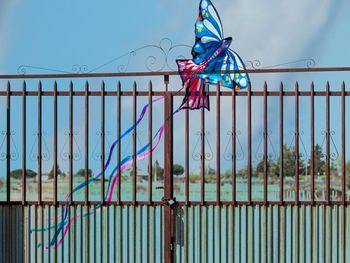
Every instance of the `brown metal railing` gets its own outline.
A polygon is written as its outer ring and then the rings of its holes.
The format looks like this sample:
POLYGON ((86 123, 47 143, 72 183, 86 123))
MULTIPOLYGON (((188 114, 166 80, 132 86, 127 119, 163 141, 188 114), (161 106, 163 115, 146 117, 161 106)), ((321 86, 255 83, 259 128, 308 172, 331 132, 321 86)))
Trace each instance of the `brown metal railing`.
MULTIPOLYGON (((226 206, 263 206, 266 218, 268 213, 268 206, 278 205, 278 216, 280 216, 280 206, 305 206, 324 205, 331 206, 350 204, 346 197, 346 165, 345 97, 350 96, 350 92, 345 90, 345 83, 342 84, 340 91, 331 91, 328 82, 324 91, 315 91, 313 82, 309 91, 300 91, 297 82, 294 91, 284 91, 282 82, 279 91, 269 91, 266 82, 262 91, 252 91, 250 87, 245 91, 222 91, 219 85, 215 91, 208 92, 209 96, 216 97, 216 170, 215 175, 216 193, 215 200, 206 201, 205 188, 205 109, 200 109, 200 201, 195 201, 190 199, 190 169, 189 132, 190 113, 185 109, 185 182, 184 201, 174 202, 178 207, 184 206, 187 216, 190 206, 219 206, 218 217, 219 226, 221 230, 221 207, 226 206), (221 129, 220 116, 221 97, 232 97, 232 132, 231 136, 232 146, 232 201, 223 201, 220 196, 221 188, 220 133, 221 129), (263 97, 264 132, 263 137, 263 160, 264 164, 263 181, 263 201, 252 200, 252 100, 254 96, 263 97), (275 201, 268 200, 268 97, 275 97, 279 99, 279 134, 280 154, 279 200, 275 201), (315 97, 326 97, 326 179, 325 183, 326 197, 323 201, 315 200, 315 169, 314 165, 315 129, 314 124, 315 106, 315 97), (283 110, 285 97, 295 97, 295 151, 294 200, 284 200, 284 186, 283 137, 284 127, 283 110), (310 97, 310 185, 311 201, 299 200, 299 97, 310 97), (246 97, 248 118, 247 129, 247 173, 248 197, 246 201, 237 201, 236 126, 236 117, 237 97, 246 97), (330 119, 330 97, 341 97, 341 181, 342 195, 341 200, 331 200, 330 151, 331 138, 330 119)), ((132 199, 123 201, 121 196, 122 180, 118 179, 116 200, 106 204, 104 199, 105 191, 105 174, 102 172, 100 201, 90 201, 89 196, 89 187, 85 188, 84 201, 75 201, 71 194, 69 204, 77 214, 76 205, 84 206, 88 209, 102 203, 107 208, 107 218, 110 217, 109 206, 132 207, 133 254, 136 254, 136 207, 147 207, 147 214, 150 214, 150 207, 164 207, 164 257, 167 261, 175 257, 173 248, 175 235, 174 214, 174 206, 172 202, 178 197, 174 194, 173 161, 173 122, 170 116, 174 109, 173 104, 174 97, 185 96, 185 91, 176 92, 167 90, 169 75, 176 75, 177 72, 137 72, 131 73, 20 75, 0 75, 0 79, 95 78, 157 76, 164 76, 166 91, 153 91, 152 82, 149 83, 148 91, 138 91, 135 81, 132 91, 123 91, 119 81, 115 91, 105 91, 105 82, 102 82, 100 91, 89 91, 89 82, 86 82, 84 91, 74 91, 73 82, 70 82, 68 91, 58 91, 56 81, 52 91, 43 91, 40 80, 37 91, 27 91, 26 82, 23 82, 22 91, 13 91, 9 80, 6 91, 0 91, 0 96, 6 97, 6 201, 0 201, 0 206, 34 206, 36 225, 40 216, 43 226, 44 214, 43 206, 54 206, 55 223, 57 226, 59 207, 66 201, 59 201, 57 195, 57 111, 59 106, 57 100, 61 96, 69 96, 69 190, 73 190, 73 97, 83 97, 85 101, 84 108, 84 137, 85 147, 84 162, 85 180, 89 181, 89 123, 90 97, 101 97, 101 167, 103 171, 105 159, 105 98, 111 96, 117 97, 117 136, 121 135, 121 101, 123 97, 132 97, 132 115, 133 123, 137 120, 137 97, 147 97, 150 104, 148 116, 148 139, 151 143, 153 114, 151 101, 153 96, 164 96, 165 135, 164 133, 164 197, 162 201, 154 201, 152 193, 152 153, 148 159, 148 185, 146 201, 137 201, 137 174, 136 151, 137 129, 133 131, 132 140, 133 163, 132 172, 132 199), (27 97, 38 97, 38 160, 38 201, 28 201, 26 197, 27 189, 25 174, 27 161, 26 156, 27 97), (42 97, 53 97, 54 117, 53 156, 54 172, 53 201, 42 200, 42 97), (10 116, 11 106, 11 97, 22 97, 22 126, 22 200, 18 201, 11 201, 11 187, 10 166, 11 162, 10 136, 12 120, 10 116), (40 206, 41 215, 37 214, 40 206)), ((246 70, 250 74, 271 73, 318 72, 333 72, 350 71, 349 67, 341 68, 301 68, 246 70)), ((94 236, 93 246, 96 246, 96 233, 90 233, 90 222, 94 222, 94 231, 96 231, 96 213, 92 218, 86 218, 86 258, 90 253, 90 236, 94 236)), ((117 145, 117 162, 121 162, 121 147, 117 145)), ((103 245, 105 232, 101 225, 101 248, 103 245)), ((313 235, 313 213, 310 213, 311 235, 313 235)), ((343 228, 342 245, 345 252, 345 227, 343 228)), ((300 224, 296 223, 296 238, 299 239, 300 224)), ((300 221, 299 209, 296 209, 296 221, 300 221)), ((280 239, 280 220, 278 219, 278 236, 280 239)), ((100 222, 104 221, 104 213, 100 213, 100 222)), ((199 218, 203 217, 201 207, 199 207, 199 218)), ((265 243, 267 247, 267 227, 265 233, 265 243)), ((346 221, 344 209, 342 223, 346 221)), ((102 251, 100 261, 105 260, 102 251)), ((66 242, 71 243, 71 234, 66 242)), ((75 242, 77 233, 74 232, 73 237, 75 242)), ((298 254, 300 243, 296 243, 298 254)), ((150 234, 147 227, 147 241, 150 234)), ((190 241, 186 235, 186 245, 190 241)), ((186 221, 187 231, 190 224, 186 221)), ((57 259, 56 249, 53 256, 57 259)), ((203 237, 200 232, 200 244, 203 237)), ((110 227, 107 223, 107 233, 110 227)), ((200 247, 200 257, 203 252, 200 247)), ((34 234, 37 242, 38 235, 34 234)), ((114 231, 117 231, 114 223, 114 231)), ((119 248, 121 254, 123 249, 119 248)))

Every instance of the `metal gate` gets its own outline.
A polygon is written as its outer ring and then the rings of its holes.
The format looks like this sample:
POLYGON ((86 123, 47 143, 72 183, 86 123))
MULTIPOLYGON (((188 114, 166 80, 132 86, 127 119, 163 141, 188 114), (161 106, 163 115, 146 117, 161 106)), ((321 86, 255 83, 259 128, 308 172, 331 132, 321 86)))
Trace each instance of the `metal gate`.
MULTIPOLYGON (((5 149, 3 157, 6 179, 1 190, 0 213, 0 262, 206 262, 347 262, 349 248, 350 222, 350 211, 348 207, 346 159, 346 99, 349 95, 344 83, 339 90, 331 91, 328 83, 322 91, 315 91, 313 83, 308 91, 300 91, 297 83, 293 91, 285 91, 281 83, 280 90, 268 90, 266 82, 262 90, 230 91, 217 89, 208 93, 215 102, 214 112, 215 118, 215 170, 207 168, 206 110, 199 110, 198 153, 192 154, 200 164, 199 174, 191 174, 190 162, 191 112, 184 110, 184 127, 182 145, 174 144, 175 120, 171 117, 174 110, 174 100, 184 97, 184 92, 168 91, 169 77, 177 72, 156 73, 81 74, 0 76, 1 80, 8 80, 5 91, 0 91, 0 97, 6 106, 0 116, 7 130, 2 134, 5 149), (165 124, 163 156, 164 170, 162 178, 158 178, 152 152, 147 161, 147 175, 139 174, 136 157, 138 128, 134 129, 131 140, 133 162, 129 177, 119 176, 115 192, 116 196, 110 203, 105 201, 106 187, 109 187, 105 173, 79 196, 71 195, 67 202, 60 197, 62 190, 72 191, 77 183, 74 170, 76 143, 74 109, 80 102, 82 111, 83 150, 81 155, 84 164, 79 181, 89 181, 91 161, 91 131, 90 114, 96 112, 99 103, 99 127, 100 147, 97 155, 102 171, 106 160, 107 133, 106 128, 106 98, 114 98, 116 103, 116 137, 120 137, 122 130, 122 98, 129 98, 131 123, 135 123, 138 115, 138 99, 150 103, 147 126, 147 140, 152 142, 154 118, 159 119, 159 109, 163 108, 163 120, 165 124), (147 90, 139 90, 135 81, 131 90, 123 90, 119 81, 114 90, 102 82, 99 90, 90 89, 90 82, 85 82, 82 89, 74 89, 73 82, 67 83, 60 90, 56 81, 50 84, 47 80, 76 78, 80 86, 83 78, 106 78, 164 76, 165 91, 154 91, 150 81, 147 90), (315 138, 315 101, 316 97, 325 99, 325 130, 320 133, 324 138, 324 175, 316 174, 318 168, 315 138), (293 147, 293 175, 286 175, 286 152, 284 140, 285 114, 285 102, 286 98, 293 99, 294 114, 293 147), (310 156, 304 176, 300 173, 301 148, 306 148, 301 137, 306 136, 300 129, 300 98, 308 99, 310 114, 308 118, 310 156), (273 161, 269 154, 270 137, 268 99, 275 99, 278 111, 278 148, 280 155, 275 158, 276 175, 272 176, 271 166, 273 161), (263 128, 259 145, 262 167, 259 175, 257 166, 253 164, 255 142, 252 129, 254 98, 262 98, 263 128), (69 207, 69 217, 77 218, 60 246, 48 250, 37 244, 50 242, 66 203, 69 207), (241 175, 237 165, 241 144, 237 127, 237 105, 243 101, 246 106, 247 119, 245 127, 240 127, 247 136, 246 169, 241 175), (53 112, 50 121, 52 127, 52 178, 44 182, 45 173, 42 168, 45 158, 44 121, 43 114, 48 114, 47 104, 53 112), (333 174, 333 132, 331 128, 331 98, 337 98, 340 115, 339 124, 341 150, 337 153, 339 158, 337 174, 333 174), (28 136, 28 128, 35 119, 37 129, 35 135, 37 175, 28 179, 28 136), (68 130, 63 134, 67 140, 67 152, 60 156, 59 114, 62 108, 59 98, 67 98, 68 130), (226 156, 231 164, 231 171, 224 176, 221 167, 223 158, 222 131, 223 121, 232 123, 227 133, 230 142, 225 149, 226 156), (174 148, 183 149, 184 176, 174 178, 174 148), (21 147, 13 148, 14 132, 12 127, 20 124, 21 147), (14 150, 18 151, 21 161, 20 173, 16 176, 11 166, 15 158, 14 150), (58 158, 66 158, 68 175, 62 177, 58 162, 58 158), (154 96, 164 96, 164 103, 155 111, 151 103, 154 96), (27 84, 32 79, 42 79, 36 90, 27 90, 27 84), (231 114, 221 113, 222 100, 230 101, 231 114), (31 233, 31 229, 52 227, 52 231, 31 233), (101 204, 102 208, 90 216, 80 217, 101 204), (36 111, 27 103, 30 98, 35 98, 36 111), (51 99, 49 104, 42 103, 47 99, 51 99), (141 199, 140 191, 145 193, 141 199), (28 81, 19 84, 22 79, 28 81)), ((252 73, 349 71, 349 68, 248 70, 252 73)), ((122 147, 119 143, 116 150, 115 162, 119 163, 122 158, 122 147)))

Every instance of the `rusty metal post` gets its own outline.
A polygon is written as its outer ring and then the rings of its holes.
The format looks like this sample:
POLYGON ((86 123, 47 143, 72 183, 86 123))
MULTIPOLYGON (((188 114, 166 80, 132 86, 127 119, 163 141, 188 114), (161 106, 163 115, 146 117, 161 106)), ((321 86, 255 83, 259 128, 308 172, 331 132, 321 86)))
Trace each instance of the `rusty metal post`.
POLYGON ((166 93, 165 95, 164 108, 165 126, 164 143, 165 149, 164 158, 164 201, 166 202, 164 208, 164 263, 173 262, 173 241, 174 237, 173 214, 173 207, 169 201, 173 199, 173 125, 172 116, 173 102, 173 98, 171 93, 166 93))

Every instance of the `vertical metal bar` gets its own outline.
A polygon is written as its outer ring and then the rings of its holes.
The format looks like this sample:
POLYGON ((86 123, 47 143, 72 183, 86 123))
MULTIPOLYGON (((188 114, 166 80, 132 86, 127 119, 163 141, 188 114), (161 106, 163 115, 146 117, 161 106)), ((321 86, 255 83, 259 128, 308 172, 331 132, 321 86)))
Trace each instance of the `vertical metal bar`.
POLYGON ((322 257, 325 261, 326 259, 326 232, 327 228, 326 223, 326 207, 324 204, 322 207, 322 238, 322 257))
MULTIPOLYGON (((185 178, 186 176, 185 183, 185 194, 186 208, 189 204, 190 199, 189 194, 189 178, 190 174, 189 157, 189 111, 187 107, 185 110, 185 178)), ((187 258, 188 260, 188 256, 187 254, 187 258)), ((187 104, 188 106, 188 101, 187 104)))
POLYGON ((93 206, 94 211, 93 216, 94 220, 92 221, 94 221, 93 228, 93 235, 94 237, 93 242, 94 260, 93 262, 97 262, 97 228, 96 224, 97 225, 96 219, 97 221, 96 210, 96 205, 93 206))
MULTIPOLYGON (((32 240, 31 235, 30 235, 26 234, 28 235, 23 235, 23 237, 27 236, 26 241, 27 239, 27 252, 26 254, 28 258, 27 263, 30 263, 31 261, 31 242, 32 240)), ((32 219, 31 212, 31 207, 29 204, 27 207, 28 212, 27 213, 28 222, 27 227, 28 225, 28 230, 32 229, 31 228, 31 223, 32 219)), ((4 210, 5 209, 1 210, 4 211, 4 210)))
MULTIPOLYGON (((35 232, 34 241, 35 245, 34 246, 34 260, 35 258, 34 262, 38 262, 38 247, 37 249, 38 241, 37 233, 35 230, 34 234, 35 232)), ((38 208, 37 204, 35 205, 34 206, 34 228, 37 229, 38 227, 38 213, 37 208, 38 208)))
POLYGON ((54 106, 53 104, 54 110, 54 116, 53 123, 54 127, 53 134, 54 132, 53 139, 53 167, 54 187, 54 204, 55 208, 57 207, 58 203, 58 194, 57 189, 58 191, 57 182, 57 174, 58 170, 57 161, 57 132, 58 128, 57 123, 57 107, 58 109, 57 100, 57 83, 55 80, 53 89, 54 91, 54 96, 53 101, 54 99, 54 106))
MULTIPOLYGON (((315 187, 314 170, 314 140, 315 142, 314 135, 314 84, 312 81, 310 89, 310 111, 311 125, 310 132, 311 136, 310 141, 310 148, 311 146, 310 153, 311 157, 310 162, 310 176, 311 184, 310 188, 311 192, 311 204, 314 205, 315 201, 315 194, 314 196, 315 191, 315 187)), ((313 252, 311 249, 311 253, 313 252)))
POLYGON ((153 108, 152 103, 152 83, 153 82, 149 81, 149 92, 148 96, 149 112, 148 119, 149 117, 148 124, 148 133, 149 149, 148 168, 148 200, 149 204, 152 204, 152 175, 153 171, 152 166, 153 159, 152 150, 152 117, 153 111, 152 113, 153 108))
MULTIPOLYGON (((134 207, 136 204, 136 197, 137 199, 136 192, 136 184, 137 172, 136 155, 137 133, 136 135, 137 130, 135 125, 133 132, 133 151, 132 156, 133 154, 132 171, 132 203, 134 207)), ((136 98, 136 90, 137 86, 135 81, 133 84, 133 123, 136 123, 136 113, 137 109, 136 98)))
POLYGON ((263 209, 264 213, 264 227, 263 225, 264 231, 264 262, 268 263, 268 246, 269 248, 268 239, 268 206, 264 205, 263 209))
POLYGON ((107 212, 106 218, 107 220, 106 225, 107 223, 106 240, 107 253, 106 258, 107 262, 110 262, 110 216, 109 209, 110 211, 110 207, 109 204, 106 208, 107 212))
POLYGON ((117 224, 121 224, 121 222, 119 221, 117 221, 117 210, 115 204, 113 207, 113 216, 114 214, 113 221, 113 242, 114 246, 113 253, 113 262, 116 262, 116 254, 119 252, 117 246, 117 232, 116 227, 117 229, 117 224))
POLYGON ((201 190, 200 195, 201 205, 204 205, 205 199, 205 115, 204 108, 201 108, 201 115, 200 119, 201 125, 201 152, 200 175, 200 180, 201 190))
POLYGON ((273 207, 271 204, 270 209, 270 232, 269 230, 270 236, 270 242, 271 240, 270 248, 271 246, 270 255, 270 262, 274 262, 274 220, 273 211, 273 207))
POLYGON ((136 232, 136 207, 134 204, 132 207, 133 214, 132 212, 132 219, 133 225, 132 223, 133 233, 133 243, 132 247, 133 257, 132 256, 133 261, 131 262, 136 263, 136 235, 137 237, 136 232))
MULTIPOLYGON (((117 132, 117 138, 120 138, 121 134, 121 85, 120 81, 118 81, 117 90, 117 125, 118 123, 117 132)), ((118 185, 117 189, 118 189, 117 193, 117 197, 118 205, 120 205, 121 199, 121 168, 119 165, 118 170, 118 185)), ((118 143, 117 148, 117 163, 120 163, 121 159, 121 143, 118 143)))
POLYGON ((313 214, 314 206, 310 206, 310 262, 313 262, 314 254, 314 241, 313 243, 314 237, 314 219, 313 214))
POLYGON ((295 250, 295 260, 296 262, 300 262, 300 206, 295 206, 296 210, 296 216, 295 233, 295 243, 296 241, 295 250))
POLYGON ((247 97, 248 103, 247 102, 248 106, 248 162, 247 167, 248 185, 248 205, 251 205, 252 194, 251 177, 251 167, 252 169, 251 160, 251 147, 252 149, 251 140, 251 87, 249 83, 248 88, 248 99, 247 97))
POLYGON ((39 81, 38 90, 38 205, 42 205, 42 85, 41 81, 39 81))
MULTIPOLYGON (((102 81, 101 88, 101 169, 102 173, 101 178, 101 203, 104 204, 105 202, 105 197, 104 199, 105 191, 105 171, 104 167, 105 159, 105 85, 104 81, 102 81)), ((102 209, 101 211, 101 216, 102 214, 102 209)))
POLYGON ((216 201, 217 205, 220 205, 220 167, 220 119, 220 85, 217 86, 216 101, 216 201))
MULTIPOLYGON (((57 128, 58 130, 57 121, 57 106, 58 108, 57 101, 57 83, 55 80, 53 90, 54 88, 54 121, 53 119, 54 125, 54 129, 53 134, 54 132, 53 139, 53 159, 54 165, 53 163, 54 175, 53 173, 54 179, 54 212, 55 220, 54 218, 55 234, 57 230, 58 215, 58 211, 57 209, 58 203, 58 195, 57 188, 58 190, 57 183, 57 168, 58 170, 57 163, 57 128)), ((57 261, 57 242, 58 238, 55 239, 54 252, 54 262, 56 263, 57 261)))
POLYGON ((281 219, 281 214, 280 216, 281 211, 280 206, 277 206, 277 245, 276 254, 277 262, 280 262, 281 258, 280 259, 281 253, 280 251, 281 247, 281 243, 280 245, 281 240, 280 233, 281 221, 280 223, 281 219))
MULTIPOLYGON (((83 219, 84 207, 82 204, 80 207, 80 261, 83 261, 84 255, 83 253, 84 249, 83 250, 84 244, 84 232, 87 230, 84 230, 83 219)), ((86 262, 89 260, 85 259, 85 263, 86 262)), ((87 241, 86 239, 85 243, 87 241)))
MULTIPOLYGON (((64 247, 64 231, 61 231, 61 237, 62 241, 61 248, 61 262, 64 263, 64 258, 65 260, 64 254, 65 256, 64 247)), ((65 212, 64 207, 66 206, 62 205, 61 208, 61 214, 62 216, 65 212)))
POLYGON ((299 86, 298 82, 296 82, 295 87, 295 179, 294 177, 295 183, 295 204, 299 206, 299 86))
POLYGON ((347 237, 346 231, 347 227, 346 222, 346 216, 347 206, 343 205, 345 206, 342 206, 342 240, 342 262, 345 263, 346 261, 347 255, 347 251, 346 246, 347 248, 347 241, 346 243, 347 237))
POLYGON ((267 116, 267 84, 265 80, 264 87, 264 205, 266 206, 268 202, 268 177, 268 149, 267 151, 268 135, 267 116))
POLYGON ((232 252, 232 263, 236 262, 235 261, 235 257, 237 249, 236 248, 235 236, 236 236, 235 219, 235 211, 236 207, 235 206, 231 206, 232 214, 232 230, 231 234, 232 238, 232 248, 231 246, 232 252))
POLYGON ((26 83, 27 82, 23 81, 22 90, 22 206, 26 206, 26 83))
MULTIPOLYGON (((44 211, 45 205, 42 205, 40 210, 41 214, 40 219, 41 223, 40 221, 40 228, 44 228, 44 211)), ((44 245, 42 245, 41 248, 41 262, 44 262, 44 245)), ((41 234, 41 243, 44 244, 44 231, 42 231, 41 234)))
POLYGON ((341 137, 342 147, 342 154, 341 165, 342 183, 342 205, 346 205, 346 161, 345 146, 346 142, 345 137, 346 139, 345 126, 345 114, 346 110, 345 105, 345 84, 343 80, 341 90, 341 112, 342 116, 341 123, 341 129, 342 129, 341 133, 342 139, 341 137))
POLYGON ((103 251, 104 245, 104 231, 103 226, 104 216, 103 214, 104 210, 104 206, 101 205, 100 208, 100 231, 99 229, 100 235, 100 262, 104 262, 104 255, 103 251))
POLYGON ((11 180, 10 175, 11 151, 10 147, 11 135, 10 115, 11 102, 10 97, 10 90, 11 86, 9 80, 7 83, 6 102, 6 113, 7 117, 6 122, 6 186, 7 186, 6 190, 7 202, 10 202, 11 198, 11 193, 10 195, 11 189, 11 180))
POLYGON ((232 90, 232 133, 231 137, 232 143, 232 202, 234 206, 236 203, 236 91, 234 87, 232 90))
POLYGON ((329 83, 327 80, 326 89, 326 201, 328 206, 330 203, 330 101, 329 90, 330 88, 329 83))
MULTIPOLYGON (((221 231, 222 227, 221 210, 221 206, 219 205, 217 205, 217 209, 218 209, 217 213, 217 217, 218 223, 217 221, 218 227, 217 231, 218 233, 218 241, 217 239, 218 245, 218 251, 217 256, 218 262, 222 262, 222 242, 221 231)), ((207 240, 203 241, 206 243, 207 243, 207 240)), ((203 252, 207 253, 207 250, 203 252)), ((206 216, 205 218, 207 218, 206 216)))
MULTIPOLYGON (((85 205, 88 206, 89 202, 89 186, 88 182, 89 178, 89 84, 87 80, 85 83, 85 138, 84 136, 85 142, 85 182, 86 186, 85 187, 85 205)), ((89 229, 85 230, 89 232, 89 229)))
MULTIPOLYGON (((56 205, 54 205, 54 217, 55 215, 54 222, 54 230, 55 232, 53 233, 57 233, 58 214, 58 206, 56 205)), ((57 249, 58 250, 57 244, 58 236, 55 240, 54 249, 54 262, 56 263, 58 262, 57 257, 58 257, 58 253, 57 249)))
MULTIPOLYGON (((68 246, 67 250, 68 256, 68 262, 71 262, 71 239, 72 231, 68 231, 68 246)), ((68 206, 68 218, 71 218, 71 207, 73 206, 69 205, 68 206)))
MULTIPOLYGON (((86 234, 85 249, 86 253, 85 254, 85 258, 86 262, 90 262, 90 225, 91 219, 90 221, 90 216, 89 214, 86 218, 85 223, 86 234)), ((86 207, 86 212, 87 214, 90 213, 90 207, 89 203, 86 207)))
POLYGON ((346 157, 345 152, 346 154, 345 147, 346 140, 345 125, 345 114, 346 110, 345 101, 345 84, 343 80, 342 85, 341 97, 342 103, 342 121, 341 119, 342 125, 342 157, 341 161, 342 179, 342 223, 341 221, 342 227, 342 238, 341 242, 342 252, 342 261, 345 263, 346 257, 346 157))
MULTIPOLYGON (((73 262, 76 263, 77 255, 76 242, 77 244, 77 222, 78 224, 77 219, 75 223, 73 226, 73 262)), ((75 204, 73 207, 73 215, 75 219, 77 215, 76 209, 77 207, 75 204)))
POLYGON ((74 82, 70 81, 69 88, 69 188, 70 194, 69 199, 69 203, 71 206, 73 199, 73 191, 72 193, 73 187, 73 83, 74 82))
MULTIPOLYGON (((150 238, 150 206, 146 206, 146 214, 147 212, 146 219, 147 223, 146 236, 146 254, 147 252, 146 258, 146 262, 150 262, 150 243, 151 245, 150 238)), ((142 243, 142 240, 141 241, 142 243)))
MULTIPOLYGON (((172 110, 173 108, 173 98, 171 93, 166 93, 165 98, 164 104, 165 108, 164 112, 165 124, 165 136, 164 140, 165 144, 164 165, 164 197, 165 201, 173 199, 173 132, 172 110)), ((173 240, 172 207, 169 205, 165 205, 164 209, 164 263, 171 262, 173 256, 173 240)))
POLYGON ((283 159, 284 153, 284 146, 283 137, 284 139, 283 130, 283 84, 281 81, 280 86, 279 98, 280 110, 280 115, 279 126, 280 124, 279 131, 280 129, 279 133, 280 155, 280 164, 279 162, 280 170, 280 190, 279 197, 280 205, 283 205, 284 197, 284 172, 284 157, 283 159))

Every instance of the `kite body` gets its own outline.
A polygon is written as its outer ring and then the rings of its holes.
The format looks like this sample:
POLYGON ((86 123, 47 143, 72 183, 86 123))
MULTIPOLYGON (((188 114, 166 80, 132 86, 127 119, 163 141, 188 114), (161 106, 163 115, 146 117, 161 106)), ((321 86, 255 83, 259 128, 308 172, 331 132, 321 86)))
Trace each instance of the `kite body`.
POLYGON ((238 54, 229 48, 232 41, 232 37, 224 38, 221 21, 217 12, 210 0, 201 0, 199 8, 199 14, 195 26, 195 43, 192 49, 193 60, 177 60, 179 73, 182 79, 183 85, 186 89, 186 95, 180 108, 198 109, 203 107, 209 109, 209 98, 205 91, 208 89, 209 84, 220 85, 230 88, 241 89, 246 88, 249 84, 249 76, 244 72, 239 72, 245 70, 245 66, 238 54))

